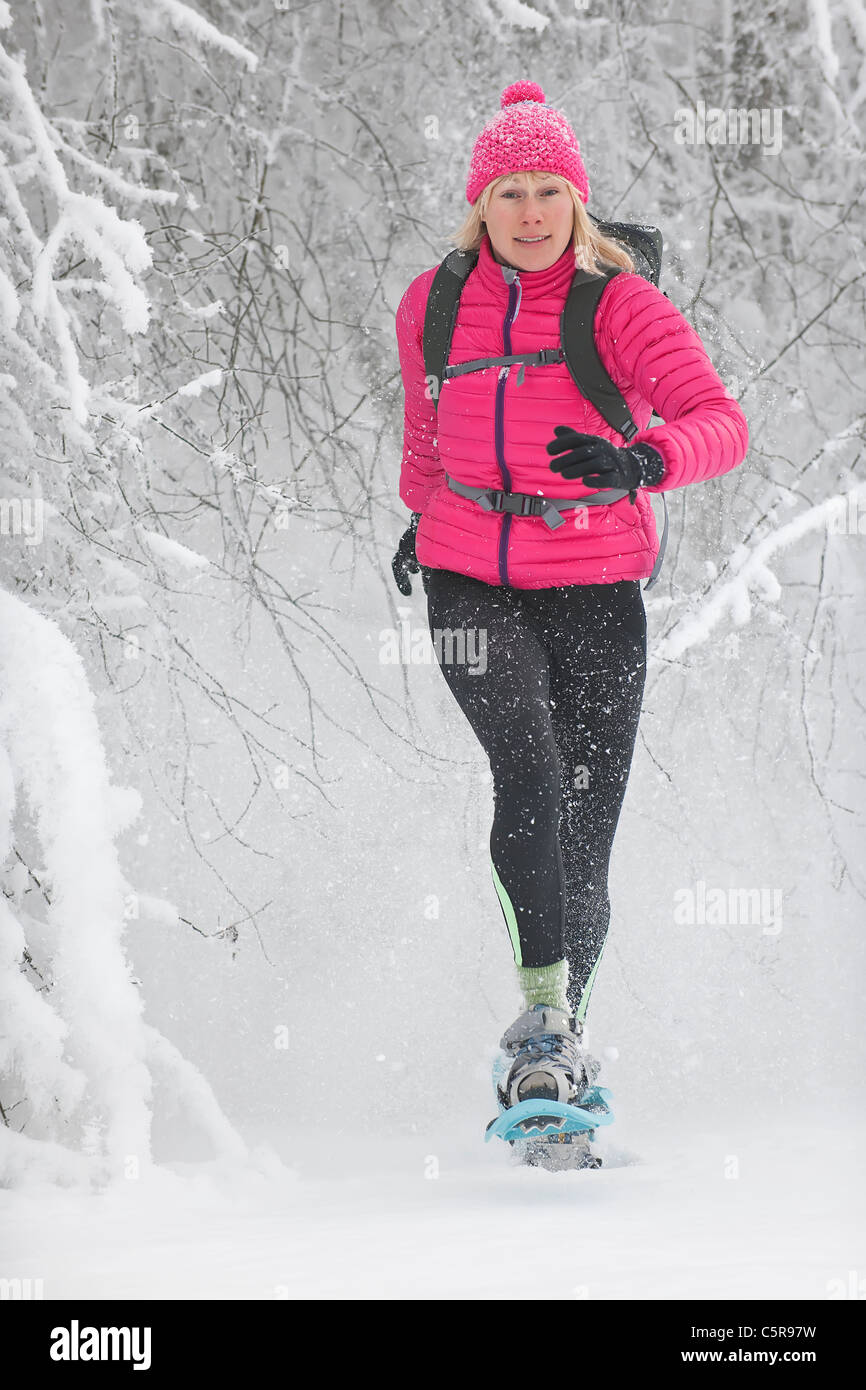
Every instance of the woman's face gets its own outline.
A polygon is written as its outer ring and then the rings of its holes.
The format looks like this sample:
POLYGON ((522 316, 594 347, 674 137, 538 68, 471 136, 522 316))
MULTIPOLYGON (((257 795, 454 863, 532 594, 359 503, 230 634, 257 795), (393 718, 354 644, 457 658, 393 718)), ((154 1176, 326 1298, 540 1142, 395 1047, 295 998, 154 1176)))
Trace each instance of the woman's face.
POLYGON ((489 196, 484 221, 497 260, 523 270, 543 270, 554 264, 563 253, 573 234, 574 210, 571 196, 564 180, 553 174, 536 175, 531 181, 525 173, 516 173, 500 184, 489 196))

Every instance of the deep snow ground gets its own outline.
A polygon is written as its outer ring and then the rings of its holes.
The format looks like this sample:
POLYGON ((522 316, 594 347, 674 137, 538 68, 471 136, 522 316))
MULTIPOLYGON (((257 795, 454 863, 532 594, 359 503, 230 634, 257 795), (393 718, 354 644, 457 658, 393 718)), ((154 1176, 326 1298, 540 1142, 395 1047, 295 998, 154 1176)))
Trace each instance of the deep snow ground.
POLYGON ((7 1276, 42 1278, 44 1298, 253 1299, 542 1299, 776 1299, 866 1296, 866 1229, 861 1166, 866 1124, 806 1106, 801 1112, 752 1121, 693 1113, 654 1131, 643 1121, 616 1125, 596 1143, 607 1165, 597 1172, 553 1174, 513 1166, 503 1144, 483 1144, 478 1124, 461 1118, 452 1132, 366 1138, 332 1130, 283 1132, 266 1137, 286 1166, 264 1162, 262 1172, 177 1163, 97 1196, 36 1185, 23 1192, 0 1191, 0 1246, 7 1276))

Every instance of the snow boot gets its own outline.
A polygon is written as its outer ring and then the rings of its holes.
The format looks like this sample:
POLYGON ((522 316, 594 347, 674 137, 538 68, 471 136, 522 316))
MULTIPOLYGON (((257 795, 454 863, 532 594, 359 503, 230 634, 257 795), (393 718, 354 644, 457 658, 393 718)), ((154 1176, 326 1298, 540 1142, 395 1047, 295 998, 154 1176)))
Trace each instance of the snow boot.
POLYGON ((500 1042, 500 1048, 512 1060, 507 1075, 497 1087, 501 1104, 511 1106, 530 1100, 577 1103, 595 1081, 601 1066, 586 1050, 583 1044, 583 1025, 563 1010, 539 1003, 525 1012, 507 1029, 500 1042))

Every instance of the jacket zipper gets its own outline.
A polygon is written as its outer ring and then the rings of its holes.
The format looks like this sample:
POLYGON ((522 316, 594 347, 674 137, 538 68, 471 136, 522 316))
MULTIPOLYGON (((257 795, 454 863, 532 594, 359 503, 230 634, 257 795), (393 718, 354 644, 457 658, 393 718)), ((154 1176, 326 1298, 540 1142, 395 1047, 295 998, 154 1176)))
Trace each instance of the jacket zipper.
MULTIPOLYGON (((503 486, 502 491, 512 492, 511 477, 504 457, 504 401, 506 385, 510 368, 504 365, 500 370, 497 382, 495 402, 495 451, 503 486)), ((519 277, 516 272, 509 284, 509 300, 503 327, 504 355, 512 355, 511 328, 519 310, 522 293, 519 277)), ((505 512, 499 540, 498 562, 500 581, 504 587, 508 585, 507 557, 510 531, 514 514, 505 512)))

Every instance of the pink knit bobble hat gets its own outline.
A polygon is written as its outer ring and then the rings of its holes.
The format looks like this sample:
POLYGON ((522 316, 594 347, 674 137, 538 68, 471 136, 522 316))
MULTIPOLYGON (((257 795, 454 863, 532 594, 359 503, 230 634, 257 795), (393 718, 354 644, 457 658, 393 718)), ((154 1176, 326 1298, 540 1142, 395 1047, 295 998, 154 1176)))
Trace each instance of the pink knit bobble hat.
POLYGON ((531 170, 549 171, 569 180, 576 188, 583 202, 588 203, 590 189, 578 142, 568 120, 562 112, 545 104, 545 95, 540 85, 527 81, 519 81, 506 88, 501 95, 501 111, 487 123, 477 139, 472 154, 466 190, 467 199, 471 205, 491 181, 505 174, 531 170))

